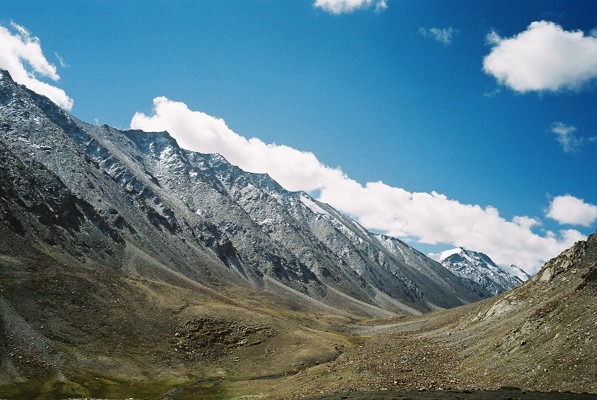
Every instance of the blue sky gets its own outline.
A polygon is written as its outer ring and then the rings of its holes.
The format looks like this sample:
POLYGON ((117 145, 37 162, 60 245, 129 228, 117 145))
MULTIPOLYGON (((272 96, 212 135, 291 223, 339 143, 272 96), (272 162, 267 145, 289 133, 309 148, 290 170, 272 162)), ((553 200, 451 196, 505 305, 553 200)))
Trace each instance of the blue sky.
POLYGON ((459 245, 485 252, 502 264, 517 263, 530 271, 597 227, 597 92, 596 7, 589 1, 316 0, 156 1, 34 1, 0 2, 0 23, 10 36, 32 41, 37 36, 46 64, 55 66, 59 81, 38 71, 12 48, 0 48, 0 67, 14 66, 13 54, 34 78, 62 89, 74 103, 71 112, 84 121, 125 128, 168 129, 178 140, 199 151, 218 151, 245 169, 268 172, 288 188, 307 190, 358 219, 367 228, 399 236, 426 253, 459 245), (259 166, 239 153, 273 159, 259 166), (297 170, 279 171, 286 167, 279 160, 296 160, 297 170), (484 69, 484 59, 495 51, 492 64, 484 69), (258 138, 261 144, 243 142, 243 138, 258 138), (189 123, 182 128, 176 124, 187 117, 189 123), (212 136, 201 137, 210 128, 212 136))

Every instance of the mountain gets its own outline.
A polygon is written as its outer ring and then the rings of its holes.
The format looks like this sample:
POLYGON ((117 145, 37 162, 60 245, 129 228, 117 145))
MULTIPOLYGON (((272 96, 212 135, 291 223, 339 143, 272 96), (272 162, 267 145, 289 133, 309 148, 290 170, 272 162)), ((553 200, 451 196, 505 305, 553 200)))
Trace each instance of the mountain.
POLYGON ((180 148, 168 133, 149 133, 138 131, 122 131, 105 126, 91 126, 69 115, 48 100, 14 83, 5 70, 0 78, 0 148, 3 159, 2 215, 4 224, 16 235, 44 246, 43 252, 74 262, 107 265, 144 276, 179 275, 213 289, 241 283, 278 293, 306 295, 322 307, 330 307, 364 315, 387 315, 391 312, 417 313, 460 305, 486 297, 486 293, 457 279, 436 263, 399 240, 373 234, 329 206, 318 202, 305 193, 286 191, 267 175, 247 173, 229 163, 220 155, 195 153, 180 148))
POLYGON ((499 294, 517 287, 530 277, 523 271, 515 266, 508 267, 508 271, 494 263, 493 260, 484 253, 468 250, 461 247, 449 250, 438 254, 437 259, 442 265, 456 275, 476 282, 489 292, 493 294, 499 294), (522 280, 519 276, 523 276, 522 280))

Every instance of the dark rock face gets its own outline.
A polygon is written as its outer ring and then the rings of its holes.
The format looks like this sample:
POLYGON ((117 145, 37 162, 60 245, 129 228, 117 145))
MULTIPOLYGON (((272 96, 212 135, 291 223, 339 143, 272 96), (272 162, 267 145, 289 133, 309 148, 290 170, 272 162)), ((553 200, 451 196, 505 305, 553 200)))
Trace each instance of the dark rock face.
POLYGON ((267 289, 275 282, 336 308, 347 308, 368 315, 386 315, 388 310, 415 313, 455 306, 488 296, 483 289, 458 279, 435 262, 396 239, 373 234, 329 206, 318 202, 305 193, 286 191, 267 175, 247 173, 230 164, 222 156, 196 153, 181 149, 167 133, 124 132, 105 126, 92 126, 73 118, 48 100, 14 83, 6 71, 0 78, 0 221, 10 233, 21 237, 30 243, 45 243, 49 247, 39 250, 54 257, 109 266, 141 274, 136 254, 140 252, 157 264, 208 287, 244 284, 267 289))

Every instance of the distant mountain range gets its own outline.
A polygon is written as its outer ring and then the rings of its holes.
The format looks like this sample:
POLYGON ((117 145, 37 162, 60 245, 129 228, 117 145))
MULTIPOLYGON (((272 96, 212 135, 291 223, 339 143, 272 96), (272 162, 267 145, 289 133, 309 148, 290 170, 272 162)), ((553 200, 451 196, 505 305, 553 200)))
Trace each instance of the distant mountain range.
POLYGON ((483 253, 465 249, 461 247, 449 250, 433 255, 432 257, 456 275, 473 281, 479 284, 486 290, 494 295, 499 294, 512 289, 518 286, 531 277, 523 270, 513 265, 506 268, 498 266, 490 257, 483 253))

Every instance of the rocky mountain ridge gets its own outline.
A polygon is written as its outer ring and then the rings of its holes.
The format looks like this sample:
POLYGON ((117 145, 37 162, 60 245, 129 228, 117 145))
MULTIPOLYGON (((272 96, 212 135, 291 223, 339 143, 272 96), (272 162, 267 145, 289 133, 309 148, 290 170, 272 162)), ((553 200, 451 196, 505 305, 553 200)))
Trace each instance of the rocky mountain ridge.
POLYGON ((483 253, 470 250, 460 247, 454 249, 448 250, 438 254, 436 259, 446 268, 456 275, 473 281, 480 285, 489 292, 495 295, 508 291, 522 284, 523 280, 514 274, 522 275, 526 280, 531 277, 515 266, 511 266, 508 271, 496 264, 490 257, 483 253))
POLYGON ((0 147, 5 166, 1 214, 11 233, 45 245, 41 250, 62 260, 115 267, 143 276, 184 278, 209 288, 241 284, 294 295, 300 293, 314 300, 314 304, 364 315, 386 315, 390 312, 415 313, 455 306, 488 297, 484 290, 454 276, 436 263, 399 240, 372 234, 329 206, 318 202, 305 193, 286 191, 267 175, 247 173, 231 165, 222 156, 195 153, 180 148, 174 139, 164 132, 121 131, 105 126, 88 125, 69 115, 48 100, 13 82, 8 72, 2 71, 0 81, 0 147))

